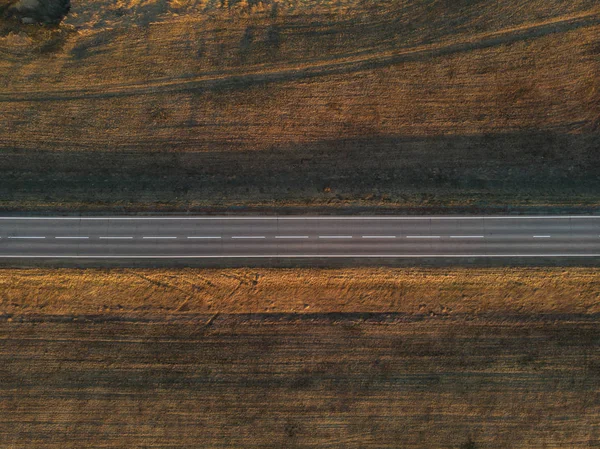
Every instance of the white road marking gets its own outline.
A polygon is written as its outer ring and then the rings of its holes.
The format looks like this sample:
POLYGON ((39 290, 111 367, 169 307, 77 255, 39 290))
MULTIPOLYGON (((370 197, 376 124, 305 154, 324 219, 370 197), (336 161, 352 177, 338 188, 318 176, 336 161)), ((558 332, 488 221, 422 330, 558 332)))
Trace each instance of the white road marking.
POLYGON ((128 239, 126 240, 133 239, 133 237, 129 236, 100 236, 99 239, 110 240, 121 240, 128 239))
POLYGON ((129 256, 109 255, 14 255, 0 255, 0 259, 5 258, 43 258, 84 259, 193 259, 248 258, 276 258, 280 259, 293 258, 496 258, 519 257, 531 258, 566 257, 589 257, 600 258, 600 253, 588 254, 548 253, 550 254, 401 254, 393 255, 337 254, 333 255, 329 254, 299 255, 295 254, 291 255, 174 255, 170 256, 154 255, 133 255, 129 256))
POLYGON ((379 236, 363 235, 362 238, 365 239, 394 239, 397 237, 395 236, 382 236, 384 235, 379 236))
POLYGON ((275 236, 276 239, 307 239, 310 237, 308 236, 275 236))
MULTIPOLYGON (((0 255, 0 259, 17 259, 38 258, 54 259, 58 258, 69 259, 228 259, 247 259, 342 258, 402 259, 411 258, 419 259, 426 258, 508 258, 512 257, 527 258, 548 258, 569 257, 578 258, 585 257, 600 258, 600 254, 575 254, 565 253, 543 254, 411 254, 277 254, 267 255, 263 254, 243 255, 239 254, 223 255, 214 253, 206 255, 183 255, 179 256, 169 255, 77 255, 0 255)), ((311 217, 293 216, 279 217, 275 216, 269 217, 246 217, 242 216, 230 217, 123 217, 0 217, 5 225, 7 220, 14 220, 15 226, 20 226, 15 222, 23 220, 44 220, 48 221, 57 220, 102 220, 107 223, 111 220, 118 220, 125 225, 129 219, 128 226, 135 226, 144 220, 152 221, 169 220, 221 220, 225 223, 235 220, 241 225, 244 220, 254 220, 253 225, 262 220, 266 222, 276 220, 330 220, 329 224, 335 224, 335 220, 359 220, 364 223, 371 221, 396 220, 398 224, 403 220, 419 220, 411 224, 416 224, 420 221, 447 220, 478 220, 482 223, 486 220, 496 220, 505 219, 514 221, 506 224, 519 223, 529 219, 533 221, 543 219, 569 220, 582 219, 600 219, 598 216, 473 216, 460 217, 446 216, 431 217, 417 216, 405 217, 401 216, 369 217, 341 217, 331 216, 323 217, 315 216, 311 217)), ((97 238, 104 239, 138 239, 142 236, 106 236, 97 238)), ((14 239, 45 239, 45 236, 9 236, 3 238, 14 239)), ((438 239, 447 237, 419 235, 421 236, 406 236, 407 238, 428 239, 438 239)), ((457 235, 448 237, 461 239, 472 238, 486 238, 483 236, 469 235, 457 235)), ((319 238, 326 238, 352 239, 352 236, 319 236, 319 238)), ((313 236, 284 236, 279 238, 316 238, 313 236)), ((392 238, 395 236, 361 236, 365 238, 392 238)), ((236 236, 235 238, 268 238, 263 236, 236 236)), ((552 235, 534 235, 533 238, 544 238, 551 239, 552 235)), ((167 237, 157 236, 148 238, 167 238, 176 239, 185 237, 167 237)), ((76 238, 68 236, 57 237, 49 236, 48 239, 57 238, 76 238)), ((23 226, 20 231, 27 232, 23 226)), ((190 238, 202 238, 201 236, 190 238)))
POLYGON ((235 239, 264 239, 267 237, 263 236, 233 236, 230 238, 235 239))
POLYGON ((47 237, 39 236, 9 236, 8 239, 44 239, 47 237))
POLYGON ((406 238, 411 239, 438 239, 442 237, 438 236, 406 236, 406 238))
POLYGON ((219 236, 189 236, 186 238, 191 239, 221 239, 221 237, 219 236))
POLYGON ((76 236, 70 237, 72 236, 56 236, 55 239, 89 239, 89 237, 85 236, 76 236))
POLYGON ((484 236, 482 235, 472 235, 470 236, 465 235, 461 236, 450 236, 450 238, 455 239, 477 239, 484 238, 484 236))
POLYGON ((260 217, 256 216, 236 217, 229 216, 197 217, 182 216, 178 217, 171 216, 167 217, 147 216, 149 217, 58 217, 0 217, 0 220, 472 220, 495 219, 509 219, 513 220, 534 219, 600 219, 600 215, 588 215, 550 216, 497 216, 488 215, 484 216, 298 216, 294 217, 286 216, 279 217, 275 216, 260 217))
POLYGON ((144 239, 177 239, 177 237, 171 236, 145 236, 141 238, 144 239))
POLYGON ((350 236, 341 236, 337 235, 339 236, 319 236, 319 239, 351 239, 354 237, 350 236))

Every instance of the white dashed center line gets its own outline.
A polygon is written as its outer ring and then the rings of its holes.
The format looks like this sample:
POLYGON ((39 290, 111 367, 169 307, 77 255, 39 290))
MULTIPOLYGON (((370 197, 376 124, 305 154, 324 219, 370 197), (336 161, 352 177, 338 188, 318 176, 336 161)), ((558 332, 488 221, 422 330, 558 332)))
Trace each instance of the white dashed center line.
MULTIPOLYGON (((455 239, 484 239, 485 235, 452 235, 448 238, 455 239)), ((363 235, 362 239, 394 239, 398 236, 388 235, 363 235)), ((89 236, 55 236, 54 239, 67 240, 86 240, 90 238, 89 236)), ((133 236, 100 236, 99 239, 106 240, 130 240, 134 238, 133 236)), ((353 239, 353 236, 337 235, 320 235, 318 239, 353 239)), ((442 236, 412 235, 407 235, 406 239, 440 239, 442 236)), ((223 239, 219 236, 188 236, 187 239, 207 240, 216 239, 223 239)), ((8 236, 7 239, 45 239, 45 236, 8 236)), ((291 235, 287 236, 275 236, 275 239, 309 239, 309 236, 295 236, 291 235)), ((142 239, 179 239, 175 236, 143 236, 142 239)), ((231 239, 266 239, 266 236, 232 236, 231 239)), ((551 235, 533 235, 532 237, 538 239, 547 238, 551 238, 551 235)))
POLYGON ((144 236, 143 239, 177 239, 177 237, 171 236, 144 236))
POLYGON ((71 239, 89 239, 89 237, 85 236, 56 236, 55 239, 64 239, 62 240, 71 239))
POLYGON ((263 236, 233 236, 230 238, 235 239, 264 239, 267 237, 263 236))
POLYGON ((219 236, 189 236, 186 238, 191 239, 221 239, 221 237, 219 236))
POLYGON ((10 236, 7 238, 12 239, 44 239, 47 237, 39 236, 10 236))
POLYGON ((354 237, 350 236, 319 236, 319 239, 351 239, 354 237))
POLYGON ((473 235, 469 236, 465 235, 461 236, 457 236, 453 235, 454 236, 450 236, 450 238, 455 239, 477 239, 484 238, 484 236, 482 235, 473 235))
POLYGON ((129 236, 100 236, 99 239, 108 240, 129 240, 134 238, 130 236, 129 236))
POLYGON ((276 239, 307 239, 310 237, 308 236, 275 236, 276 239))

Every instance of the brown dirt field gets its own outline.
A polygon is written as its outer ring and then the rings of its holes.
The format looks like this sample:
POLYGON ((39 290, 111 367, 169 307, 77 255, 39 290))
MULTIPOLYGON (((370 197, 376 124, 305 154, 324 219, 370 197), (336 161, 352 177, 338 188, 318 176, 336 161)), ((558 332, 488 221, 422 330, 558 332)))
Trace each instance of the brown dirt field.
POLYGON ((118 321, 97 319, 80 323, 46 319, 29 322, 0 322, 0 432, 3 446, 14 449, 103 447, 222 448, 297 448, 320 447, 353 448, 592 448, 600 444, 600 330, 597 320, 507 320, 495 319, 449 322, 434 317, 420 320, 312 316, 307 322, 294 315, 252 318, 237 315, 217 317, 213 322, 118 321))
POLYGON ((600 11, 595 1, 456 2, 406 1, 278 2, 229 2, 227 8, 216 2, 78 2, 60 29, 6 27, 0 41, 0 208, 57 209, 200 210, 212 207, 350 205, 401 207, 597 206, 600 187, 599 80, 600 11))
POLYGON ((7 448, 161 447, 165 448, 297 448, 320 447, 358 448, 588 448, 600 445, 600 276, 597 268, 453 269, 191 270, 5 269, 0 271, 0 442, 7 448))

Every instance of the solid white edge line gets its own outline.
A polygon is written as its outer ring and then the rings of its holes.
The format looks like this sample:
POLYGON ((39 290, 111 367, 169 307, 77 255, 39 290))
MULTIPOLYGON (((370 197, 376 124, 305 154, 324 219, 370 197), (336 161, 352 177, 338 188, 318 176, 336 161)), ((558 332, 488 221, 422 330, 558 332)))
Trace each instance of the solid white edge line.
POLYGON ((171 216, 167 217, 149 216, 145 217, 125 217, 121 216, 93 217, 0 217, 0 220, 470 220, 493 219, 513 219, 517 220, 528 219, 600 219, 600 215, 580 215, 558 216, 496 216, 487 215, 483 216, 292 216, 266 216, 262 217, 256 216, 237 217, 227 216, 201 217, 191 217, 187 216, 175 217, 171 216))
POLYGON ((258 258, 277 258, 281 259, 292 258, 495 258, 518 257, 532 257, 536 258, 551 257, 600 257, 600 254, 464 254, 460 255, 426 254, 375 255, 297 255, 195 255, 167 256, 147 255, 129 256, 107 255, 88 256, 82 255, 0 255, 0 259, 7 258, 35 258, 58 259, 205 259, 258 258))
POLYGON ((371 236, 363 235, 362 238, 365 239, 394 239, 397 237, 395 236, 371 236))

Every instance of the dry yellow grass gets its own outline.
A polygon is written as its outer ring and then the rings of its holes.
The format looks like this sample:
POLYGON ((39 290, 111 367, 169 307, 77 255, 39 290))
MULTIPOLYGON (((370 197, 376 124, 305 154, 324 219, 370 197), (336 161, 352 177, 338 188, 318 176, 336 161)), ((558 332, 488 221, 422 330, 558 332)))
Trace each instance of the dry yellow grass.
POLYGON ((589 268, 539 268, 515 269, 505 268, 471 269, 462 268, 430 269, 361 268, 357 269, 240 269, 215 270, 183 269, 179 270, 149 269, 82 270, 76 269, 0 269, 0 313, 7 315, 96 315, 138 315, 272 313, 387 312, 414 315, 459 317, 485 315, 522 314, 526 315, 565 314, 583 315, 600 313, 600 270, 589 268))
MULTIPOLYGON (((598 61, 595 57, 600 9, 591 0, 566 7, 563 2, 551 2, 543 8, 531 1, 523 11, 511 2, 496 10, 475 6, 445 10, 418 2, 396 5, 392 2, 342 17, 328 15, 322 7, 319 22, 307 15, 276 17, 260 14, 251 17, 186 15, 173 17, 163 14, 147 26, 104 27, 69 35, 63 47, 49 55, 29 54, 3 60, 2 67, 5 77, 1 97, 5 124, 4 143, 29 148, 100 150, 100 144, 111 149, 210 151, 214 143, 239 144, 240 149, 267 149, 279 145, 368 136, 406 136, 464 135, 531 130, 571 131, 584 129, 598 118, 598 61), (44 100, 44 108, 29 108, 23 99, 44 100), (126 99, 113 99, 113 95, 127 95, 126 99), (261 81, 277 81, 263 87, 261 81)), ((96 3, 92 3, 101 17, 109 13, 96 3)), ((8 42, 25 42, 9 34, 8 42)))
POLYGON ((0 88, 1 208, 192 209, 237 205, 288 205, 455 206, 598 205, 600 69, 600 11, 596 1, 415 1, 267 2, 122 1, 84 1, 73 4, 73 13, 60 31, 15 31, 0 38, 0 88))

